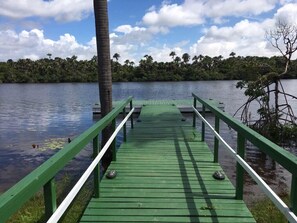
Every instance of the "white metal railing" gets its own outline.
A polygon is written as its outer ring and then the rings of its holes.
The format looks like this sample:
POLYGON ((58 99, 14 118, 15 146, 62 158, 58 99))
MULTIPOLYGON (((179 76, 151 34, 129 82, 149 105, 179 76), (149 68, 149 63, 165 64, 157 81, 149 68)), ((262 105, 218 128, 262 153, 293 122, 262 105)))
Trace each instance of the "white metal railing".
POLYGON ((101 159, 104 155, 107 150, 112 143, 118 133, 127 121, 132 114, 133 114, 134 108, 133 108, 118 126, 115 130, 111 137, 109 139, 96 157, 78 181, 62 202, 57 209, 49 219, 46 223, 57 223, 59 219, 60 219, 74 199, 88 178, 92 173, 95 168, 99 163, 101 159))
POLYGON ((293 211, 290 210, 290 209, 282 200, 266 183, 252 168, 249 164, 232 149, 219 134, 195 108, 193 105, 192 107, 194 111, 197 115, 210 129, 214 134, 217 139, 225 146, 230 153, 236 160, 239 163, 258 185, 262 190, 277 207, 291 223, 297 223, 297 218, 293 211))

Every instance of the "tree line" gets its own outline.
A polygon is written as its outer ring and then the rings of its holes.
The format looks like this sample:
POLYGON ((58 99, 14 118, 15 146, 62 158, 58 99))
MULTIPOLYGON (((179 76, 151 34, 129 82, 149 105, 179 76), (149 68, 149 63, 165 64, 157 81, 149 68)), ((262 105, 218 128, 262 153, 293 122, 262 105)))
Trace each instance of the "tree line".
MULTIPOLYGON (((145 55, 137 64, 129 59, 125 60, 123 64, 119 63, 120 54, 114 54, 111 60, 112 72, 112 80, 115 82, 140 81, 185 81, 208 80, 252 80, 262 75, 272 72, 280 73, 287 62, 282 56, 265 57, 253 56, 245 56, 247 57, 238 56, 232 51, 227 59, 220 56, 211 57, 206 55, 202 55, 190 57, 188 53, 179 56, 173 51, 167 56, 171 57, 171 62, 161 62, 155 61, 151 55, 145 55)), ((95 56, 89 60, 78 60, 76 56, 68 57, 64 59, 58 57, 52 58, 52 54, 48 54, 46 58, 39 59, 34 61, 30 59, 21 59, 14 61, 10 59, 6 62, 0 62, 0 83, 48 83, 71 82, 98 82, 97 69, 97 57, 95 56)), ((297 78, 297 60, 292 60, 288 72, 281 78, 297 78)))

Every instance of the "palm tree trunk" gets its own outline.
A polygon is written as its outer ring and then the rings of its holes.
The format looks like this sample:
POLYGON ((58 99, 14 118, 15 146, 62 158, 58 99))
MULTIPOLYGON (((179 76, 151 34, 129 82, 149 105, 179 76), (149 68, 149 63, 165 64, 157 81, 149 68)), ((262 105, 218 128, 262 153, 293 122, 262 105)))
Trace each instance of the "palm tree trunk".
MULTIPOLYGON (((98 59, 97 58, 98 65, 98 72, 99 92, 101 107, 101 113, 102 117, 109 113, 112 109, 112 78, 111 73, 110 50, 109 27, 108 21, 107 0, 93 0, 95 18, 96 36, 97 49, 98 59)), ((111 125, 102 131, 102 147, 107 141, 112 133, 112 127, 111 125)), ((111 147, 106 153, 102 160, 102 164, 104 169, 106 169, 111 161, 112 157, 111 147)))

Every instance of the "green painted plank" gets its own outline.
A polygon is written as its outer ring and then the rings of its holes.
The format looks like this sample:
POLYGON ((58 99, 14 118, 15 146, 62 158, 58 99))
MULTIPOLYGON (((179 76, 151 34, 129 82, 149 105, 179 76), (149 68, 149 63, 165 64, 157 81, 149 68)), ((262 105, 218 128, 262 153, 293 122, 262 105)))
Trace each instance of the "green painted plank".
POLYGON ((169 209, 144 209, 140 207, 139 208, 133 209, 97 209, 87 208, 84 215, 111 216, 117 216, 115 215, 122 216, 205 216, 203 217, 209 216, 232 217, 232 216, 241 217, 252 217, 251 213, 249 211, 245 210, 246 211, 240 210, 230 210, 210 209, 212 210, 201 208, 197 208, 193 210, 191 209, 175 209, 174 211, 169 209))
POLYGON ((103 193, 109 194, 110 193, 115 194, 120 193, 127 194, 131 193, 143 195, 144 194, 151 194, 162 193, 167 194, 165 193, 180 194, 189 194, 191 197, 191 194, 198 193, 203 193, 208 192, 209 194, 212 190, 213 192, 211 193, 225 193, 223 192, 230 193, 234 193, 234 189, 226 188, 223 187, 219 188, 207 188, 202 186, 199 188, 165 188, 167 189, 161 188, 123 188, 113 187, 108 188, 104 187, 100 191, 103 193))
POLYGON ((109 200, 106 200, 105 203, 101 202, 97 200, 91 200, 89 206, 90 207, 102 208, 106 208, 110 206, 114 208, 119 207, 127 207, 124 205, 128 205, 130 207, 134 207, 134 206, 138 208, 140 204, 142 208, 151 208, 170 209, 178 207, 187 208, 189 204, 191 206, 195 205, 201 208, 214 207, 217 209, 243 209, 243 207, 246 211, 246 208, 243 202, 231 202, 234 200, 230 200, 216 199, 218 200, 212 199, 213 200, 201 198, 199 199, 188 200, 178 199, 163 200, 159 199, 159 200, 155 199, 151 199, 151 202, 146 202, 147 200, 142 199, 136 200, 133 202, 129 200, 128 201, 124 200, 117 199, 115 203, 109 200))
MULTIPOLYGON (((123 177, 130 177, 128 176, 137 177, 163 177, 164 179, 173 178, 175 179, 186 176, 188 179, 197 178, 195 179, 200 178, 205 176, 208 177, 212 177, 212 173, 206 172, 208 173, 199 172, 199 176, 198 173, 189 173, 185 172, 179 173, 159 172, 160 173, 154 172, 142 172, 130 170, 132 171, 125 173, 119 169, 118 174, 125 176, 123 177)), ((212 181, 217 183, 216 181, 212 179, 212 181)))
MULTIPOLYGON (((122 183, 119 183, 115 184, 102 184, 100 188, 115 189, 119 189, 124 188, 129 189, 127 188, 134 189, 153 189, 151 188, 158 189, 169 189, 167 190, 174 189, 184 189, 185 191, 190 189, 191 190, 201 189, 203 187, 202 186, 191 184, 193 185, 187 184, 188 185, 180 184, 156 184, 158 183, 152 184, 153 183, 145 184, 136 184, 122 183)), ((206 184, 203 186, 209 190, 214 190, 223 189, 234 190, 234 188, 232 185, 228 184, 223 184, 225 185, 219 184, 221 185, 213 184, 206 184)))
MULTIPOLYGON (((158 178, 157 180, 153 178, 150 179, 150 177, 142 178, 138 178, 132 177, 134 178, 127 178, 120 180, 115 181, 112 183, 116 184, 127 183, 127 182, 131 184, 153 184, 160 183, 161 185, 164 184, 181 184, 188 185, 192 186, 194 184, 199 185, 204 185, 215 184, 215 182, 211 180, 206 180, 202 179, 196 180, 198 179, 185 179, 187 180, 182 179, 178 179, 170 178, 166 179, 158 178)), ((219 185, 223 185, 227 183, 225 183, 216 183, 219 185)), ((104 182, 101 184, 104 185, 104 182)))
POLYGON ((146 198, 151 198, 149 197, 158 198, 163 198, 167 197, 174 198, 186 198, 197 197, 201 197, 205 196, 209 198, 232 198, 236 197, 234 191, 225 190, 220 192, 216 192, 218 191, 210 192, 204 192, 184 193, 166 193, 166 194, 161 192, 157 193, 145 193, 137 194, 132 192, 128 193, 120 192, 108 193, 100 194, 100 197, 106 197, 104 198, 111 197, 122 197, 120 198, 128 197, 132 197, 139 198, 137 197, 146 198))
POLYGON ((239 210, 245 212, 247 208, 243 205, 233 204, 227 204, 229 205, 224 204, 204 203, 193 203, 195 202, 189 203, 173 203, 171 202, 166 204, 162 203, 142 203, 138 202, 132 203, 99 203, 91 202, 88 207, 91 209, 125 209, 123 208, 131 209, 135 209, 139 208, 146 209, 198 209, 205 209, 226 210, 239 210))
POLYGON ((182 217, 176 216, 164 216, 166 217, 158 216, 159 217, 151 216, 125 216, 125 219, 121 216, 84 216, 81 220, 82 223, 85 222, 139 222, 162 222, 183 223, 187 223, 191 222, 196 223, 229 223, 255 223, 255 220, 252 218, 229 217, 204 217, 202 216, 198 217, 192 216, 190 217, 186 216, 182 217))
POLYGON ((102 203, 100 202, 109 203, 136 203, 134 202, 141 203, 161 203, 165 204, 172 203, 205 203, 220 204, 224 204, 227 208, 229 204, 241 205, 245 205, 244 201, 235 199, 215 199, 213 198, 211 199, 203 197, 197 198, 199 197, 194 197, 190 200, 189 200, 185 198, 134 198, 131 197, 127 198, 92 198, 90 202, 91 203, 102 203))

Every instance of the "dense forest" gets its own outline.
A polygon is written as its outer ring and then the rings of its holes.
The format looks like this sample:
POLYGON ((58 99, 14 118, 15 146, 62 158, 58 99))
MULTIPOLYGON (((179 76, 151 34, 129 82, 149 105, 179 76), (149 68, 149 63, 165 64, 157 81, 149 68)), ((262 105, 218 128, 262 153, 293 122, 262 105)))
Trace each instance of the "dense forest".
MULTIPOLYGON (((120 55, 116 53, 111 60, 112 62, 112 77, 114 82, 137 81, 182 81, 205 80, 252 80, 260 75, 263 75, 270 72, 280 72, 284 69, 285 60, 280 56, 269 57, 247 56, 248 57, 237 56, 233 51, 227 59, 220 56, 211 57, 201 55, 190 58, 189 54, 185 53, 180 57, 173 52, 167 56, 171 57, 171 62, 162 62, 154 61, 152 56, 146 55, 136 64, 128 59, 122 64, 118 62, 120 55)), ((6 62, 0 62, 0 83, 46 83, 69 82, 97 82, 97 69, 96 56, 89 60, 78 60, 76 56, 64 59, 58 57, 52 58, 52 54, 47 54, 48 57, 34 61, 29 59, 20 59, 17 61, 9 60, 6 62)), ((297 78, 297 60, 292 60, 290 69, 284 78, 297 78)))

